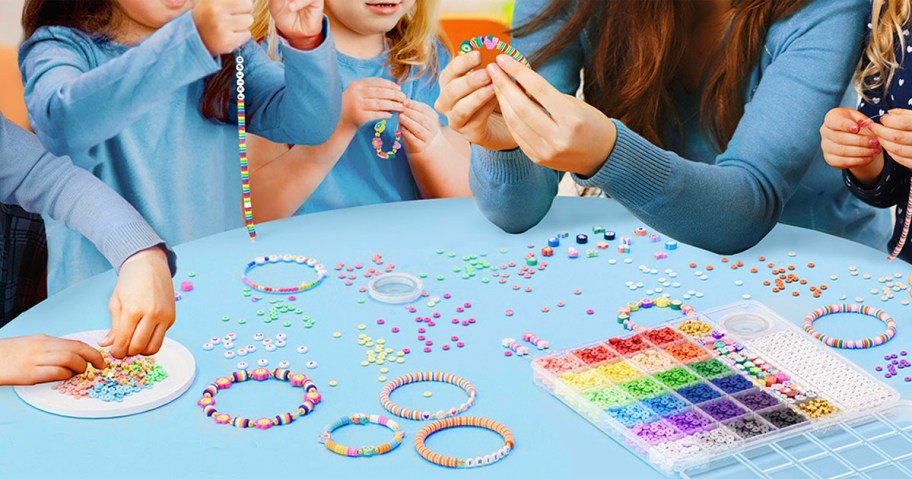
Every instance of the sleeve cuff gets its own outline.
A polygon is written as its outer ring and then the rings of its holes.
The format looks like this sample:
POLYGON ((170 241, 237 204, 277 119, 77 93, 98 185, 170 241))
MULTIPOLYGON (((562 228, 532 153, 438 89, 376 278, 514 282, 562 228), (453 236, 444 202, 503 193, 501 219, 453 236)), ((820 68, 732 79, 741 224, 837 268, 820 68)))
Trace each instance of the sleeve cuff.
POLYGON ((287 40, 278 35, 278 37, 282 40, 278 42, 278 47, 280 51, 280 58, 286 60, 295 56, 315 56, 321 58, 328 58, 328 55, 335 50, 334 44, 329 26, 328 19, 324 14, 321 34, 323 39, 320 44, 314 48, 309 50, 302 50, 292 47, 287 40))
POLYGON ((143 222, 132 222, 121 226, 111 231, 105 239, 101 252, 112 265, 118 273, 123 263, 130 257, 140 251, 154 247, 162 247, 168 258, 169 268, 173 277, 176 272, 176 254, 152 229, 149 225, 143 222))
POLYGON ((642 205, 660 194, 667 184, 671 177, 672 162, 667 152, 649 142, 628 128, 620 121, 612 119, 617 129, 617 138, 613 150, 601 168, 593 176, 585 178, 573 173, 572 178, 580 185, 586 187, 598 187, 624 203, 633 206, 642 205))
POLYGON ((472 149, 472 162, 479 171, 493 182, 504 184, 513 184, 522 182, 534 169, 535 165, 520 149, 501 151, 492 151, 473 144, 472 149))
POLYGON ((219 56, 213 56, 207 49, 204 44, 190 12, 188 11, 175 21, 177 31, 185 31, 188 41, 188 46, 191 53, 197 64, 206 75, 216 72, 221 68, 221 64, 219 56))
POLYGON ((896 167, 895 162, 888 158, 884 151, 884 166, 875 184, 869 187, 864 186, 848 169, 843 169, 843 177, 848 187, 853 190, 865 194, 876 194, 884 190, 895 172, 896 167))

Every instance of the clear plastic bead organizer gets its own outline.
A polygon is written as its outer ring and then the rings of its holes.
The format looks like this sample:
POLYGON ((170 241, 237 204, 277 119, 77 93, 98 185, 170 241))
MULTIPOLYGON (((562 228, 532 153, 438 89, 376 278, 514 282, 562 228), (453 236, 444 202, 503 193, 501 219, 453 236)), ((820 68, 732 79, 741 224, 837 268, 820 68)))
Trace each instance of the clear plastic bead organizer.
POLYGON ((540 357, 532 361, 533 381, 667 477, 695 478, 773 478, 912 477, 912 403, 901 402, 899 393, 756 301, 744 301, 664 323, 651 329, 593 342, 540 357), (848 437, 842 447, 826 443, 833 430, 848 437), (874 424, 879 434, 858 433, 858 424, 874 424), (773 465, 762 461, 770 454, 776 458, 773 465), (891 475, 879 475, 874 472, 888 468, 891 475), (886 439, 887 447, 871 442, 886 439), (802 461, 819 460, 819 467, 802 461))

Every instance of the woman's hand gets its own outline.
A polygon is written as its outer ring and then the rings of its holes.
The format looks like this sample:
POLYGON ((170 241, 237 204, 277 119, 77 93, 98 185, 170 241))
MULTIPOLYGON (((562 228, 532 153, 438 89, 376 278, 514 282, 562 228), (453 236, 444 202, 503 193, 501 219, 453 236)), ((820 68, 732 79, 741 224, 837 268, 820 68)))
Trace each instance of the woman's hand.
POLYGON ((441 72, 439 80, 441 92, 434 106, 436 110, 447 117, 450 128, 459 133, 470 142, 491 150, 510 150, 519 147, 511 135, 500 112, 490 77, 485 69, 477 69, 481 64, 481 55, 477 50, 467 54, 458 56, 441 72))
POLYGON ((864 127, 871 121, 864 115, 856 110, 848 108, 834 108, 828 112, 820 129, 821 139, 821 148, 826 162, 831 166, 838 169, 849 169, 855 178, 863 184, 868 185, 875 183, 883 169, 883 157, 879 142, 870 130, 864 127))
POLYGON ((68 379, 74 375, 85 372, 89 363, 99 370, 105 368, 105 360, 98 351, 89 345, 80 341, 62 339, 44 335, 33 335, 31 336, 0 339, 0 385, 28 385, 68 379))
POLYGON ((493 82, 497 100, 510 133, 524 153, 534 162, 555 170, 573 172, 586 177, 592 176, 601 168, 613 149, 618 132, 612 121, 600 111, 574 96, 561 93, 539 75, 507 55, 498 55, 496 64, 488 65, 487 70, 493 82))

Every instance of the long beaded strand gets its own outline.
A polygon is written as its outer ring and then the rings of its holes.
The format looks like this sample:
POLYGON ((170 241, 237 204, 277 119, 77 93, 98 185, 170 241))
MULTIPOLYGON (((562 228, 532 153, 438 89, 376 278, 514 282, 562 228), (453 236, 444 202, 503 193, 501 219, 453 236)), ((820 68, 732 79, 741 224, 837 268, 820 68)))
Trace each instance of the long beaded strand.
POLYGON ((253 218, 247 155, 246 135, 244 71, 244 59, 239 49, 236 58, 236 80, 237 102, 238 136, 238 146, 239 150, 243 205, 245 225, 251 240, 255 240, 256 236, 255 224, 253 218))
POLYGON ((888 258, 891 261, 897 257, 905 245, 910 229, 910 224, 912 224, 912 182, 910 182, 910 189, 905 211, 903 227, 902 230, 901 235, 896 245, 888 258))

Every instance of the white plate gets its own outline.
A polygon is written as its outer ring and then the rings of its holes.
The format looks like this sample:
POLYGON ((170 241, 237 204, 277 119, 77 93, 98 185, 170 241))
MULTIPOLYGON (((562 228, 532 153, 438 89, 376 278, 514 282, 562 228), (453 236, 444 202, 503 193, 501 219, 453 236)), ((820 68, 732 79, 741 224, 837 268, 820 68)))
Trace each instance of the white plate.
MULTIPOLYGON (((155 355, 156 363, 164 368, 169 377, 149 388, 126 396, 122 402, 110 402, 89 398, 77 399, 69 395, 61 393, 51 387, 62 382, 45 383, 32 386, 16 386, 15 391, 23 401, 38 409, 57 415, 84 418, 105 418, 131 415, 150 410, 168 403, 182 395, 191 385, 195 377, 195 360, 189 350, 176 341, 166 338, 159 353, 155 355)), ((69 334, 63 338, 84 341, 94 347, 107 333, 106 329, 69 334)))

